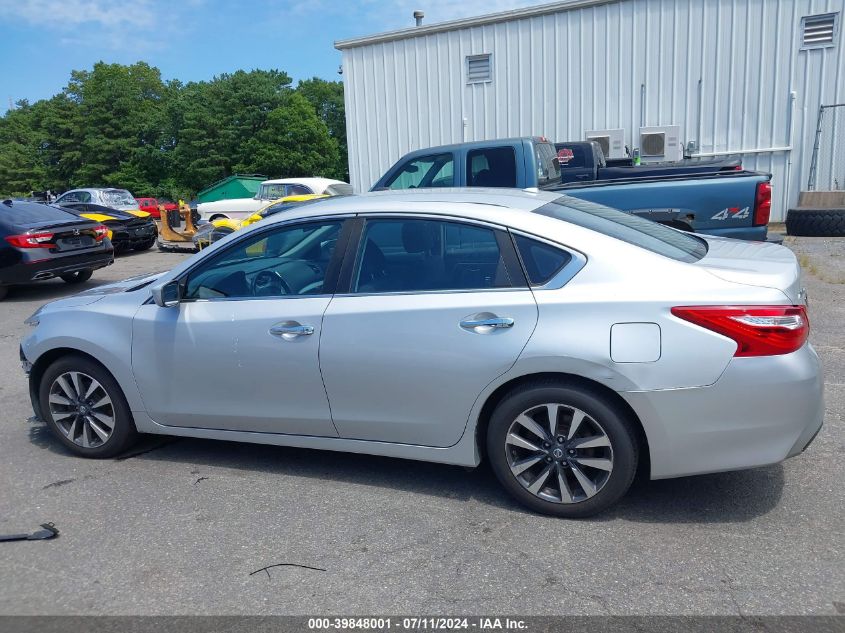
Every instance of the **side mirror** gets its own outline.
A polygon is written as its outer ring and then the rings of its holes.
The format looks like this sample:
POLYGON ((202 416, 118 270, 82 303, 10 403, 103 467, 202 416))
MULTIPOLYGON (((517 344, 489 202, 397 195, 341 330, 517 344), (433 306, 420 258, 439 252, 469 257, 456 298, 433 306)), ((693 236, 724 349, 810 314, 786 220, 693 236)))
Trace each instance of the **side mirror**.
POLYGON ((156 284, 151 288, 151 292, 154 302, 160 307, 173 307, 179 305, 182 293, 180 284, 178 280, 174 280, 163 284, 156 284))

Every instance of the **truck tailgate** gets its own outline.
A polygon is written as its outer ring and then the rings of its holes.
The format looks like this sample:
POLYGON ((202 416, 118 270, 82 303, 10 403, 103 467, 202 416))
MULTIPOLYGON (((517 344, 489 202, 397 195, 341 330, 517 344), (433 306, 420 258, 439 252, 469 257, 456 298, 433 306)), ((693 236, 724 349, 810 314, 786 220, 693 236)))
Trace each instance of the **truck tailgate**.
POLYGON ((803 303, 800 265, 792 251, 785 247, 770 243, 745 241, 709 236, 700 236, 708 242, 708 254, 695 264, 706 269, 710 273, 722 279, 736 283, 777 289, 783 292, 793 304, 803 303))

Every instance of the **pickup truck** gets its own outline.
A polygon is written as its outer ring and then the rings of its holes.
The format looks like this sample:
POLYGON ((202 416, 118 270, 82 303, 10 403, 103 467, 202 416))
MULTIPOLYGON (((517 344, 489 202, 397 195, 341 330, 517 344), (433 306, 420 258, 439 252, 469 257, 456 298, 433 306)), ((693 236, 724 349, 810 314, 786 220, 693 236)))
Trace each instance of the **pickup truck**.
POLYGON ((148 212, 154 219, 159 220, 160 218, 160 206, 163 206, 165 211, 172 211, 178 209, 178 205, 172 202, 166 201, 159 201, 158 199, 150 197, 136 197, 139 207, 143 211, 148 212))
POLYGON ((563 183, 653 177, 672 176, 686 174, 700 174, 742 170, 741 160, 734 158, 723 159, 709 158, 702 159, 694 158, 672 163, 657 163, 634 166, 632 158, 606 160, 599 144, 593 140, 580 142, 561 142, 555 143, 563 183))
POLYGON ((686 173, 571 183, 563 183, 555 145, 541 136, 490 141, 478 141, 418 150, 405 155, 376 182, 371 190, 446 187, 507 187, 551 190, 625 211, 683 230, 739 239, 765 241, 771 206, 771 175, 734 169, 709 173, 686 173))

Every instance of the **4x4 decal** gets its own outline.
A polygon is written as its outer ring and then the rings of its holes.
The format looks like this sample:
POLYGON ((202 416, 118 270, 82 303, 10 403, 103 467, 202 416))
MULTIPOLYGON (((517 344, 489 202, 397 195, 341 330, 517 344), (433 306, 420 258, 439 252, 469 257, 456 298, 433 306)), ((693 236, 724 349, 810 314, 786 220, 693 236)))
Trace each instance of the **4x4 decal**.
POLYGON ((742 219, 750 217, 750 207, 738 208, 740 207, 732 207, 721 210, 710 219, 717 220, 724 220, 729 218, 734 219, 742 219))

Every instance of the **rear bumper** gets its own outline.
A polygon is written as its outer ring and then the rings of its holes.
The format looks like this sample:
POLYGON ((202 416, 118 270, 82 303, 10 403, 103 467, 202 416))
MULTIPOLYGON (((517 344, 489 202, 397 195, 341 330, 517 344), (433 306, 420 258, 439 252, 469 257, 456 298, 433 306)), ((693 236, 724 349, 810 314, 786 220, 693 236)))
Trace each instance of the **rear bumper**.
POLYGON ((818 357, 810 345, 805 345, 802 349, 787 355, 753 358, 734 358, 717 382, 708 387, 644 392, 624 392, 620 394, 640 417, 648 439, 652 470, 651 475, 654 479, 749 468, 776 463, 800 453, 807 447, 821 428, 824 416, 823 393, 823 376, 818 357))
POLYGON ((763 242, 767 241, 768 226, 745 226, 747 227, 717 228, 695 228, 695 232, 710 235, 729 238, 763 242))
POLYGON ((147 243, 151 240, 155 240, 157 236, 157 228, 152 221, 149 225, 135 228, 112 228, 113 235, 112 242, 116 248, 121 248, 130 247, 147 243))
POLYGON ((0 284, 5 285, 19 284, 48 279, 62 275, 88 269, 97 269, 110 265, 113 261, 113 249, 109 247, 96 253, 87 253, 75 255, 67 255, 60 257, 54 257, 40 261, 29 263, 24 262, 5 269, 0 270, 0 284))

